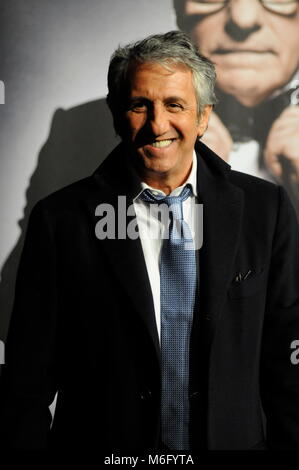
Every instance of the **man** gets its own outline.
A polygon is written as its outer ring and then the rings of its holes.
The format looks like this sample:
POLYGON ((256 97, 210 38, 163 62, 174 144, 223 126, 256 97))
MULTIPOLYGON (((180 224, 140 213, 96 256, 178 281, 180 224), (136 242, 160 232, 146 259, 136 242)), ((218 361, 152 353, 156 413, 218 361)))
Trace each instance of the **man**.
POLYGON ((203 53, 216 64, 219 105, 211 117, 209 130, 205 136, 204 142, 231 164, 234 169, 279 182, 285 186, 299 214, 299 155, 298 150, 299 116, 299 77, 299 5, 297 0, 236 0, 222 1, 174 0, 178 25, 190 34, 203 53))
POLYGON ((152 36, 116 51, 111 60, 108 77, 108 102, 121 143, 91 176, 51 195, 37 204, 31 215, 17 280, 15 303, 7 343, 6 360, 1 391, 1 427, 8 445, 19 448, 99 449, 104 452, 142 453, 155 451, 170 452, 185 450, 197 452, 203 449, 296 449, 299 445, 298 370, 290 358, 299 335, 299 262, 298 227, 294 211, 283 189, 271 183, 237 172, 199 141, 206 128, 215 98, 213 89, 215 74, 213 65, 199 53, 184 33, 175 31, 152 36), (58 398, 52 427, 48 408, 58 390, 58 398), (203 224, 191 210, 195 203, 203 204, 203 224), (158 237, 147 236, 147 225, 159 226, 158 237), (267 417, 267 434, 263 433, 262 408, 267 417), (195 243, 203 229, 203 245, 195 243))

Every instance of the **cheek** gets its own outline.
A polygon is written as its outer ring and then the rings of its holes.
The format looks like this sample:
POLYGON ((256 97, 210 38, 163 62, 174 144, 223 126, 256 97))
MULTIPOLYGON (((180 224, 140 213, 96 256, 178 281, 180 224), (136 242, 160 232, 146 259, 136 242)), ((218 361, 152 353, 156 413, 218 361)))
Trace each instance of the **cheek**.
POLYGON ((221 21, 215 21, 215 18, 208 18, 210 19, 205 19, 197 23, 192 32, 192 38, 194 42, 198 45, 202 53, 208 55, 216 46, 218 42, 217 38, 221 35, 223 31, 223 27, 221 25, 221 21), (213 35, 210 31, 214 31, 213 35))
MULTIPOLYGON (((280 54, 279 59, 282 68, 281 70, 282 74, 284 69, 289 69, 296 67, 297 68, 299 64, 299 40, 295 43, 292 42, 288 43, 284 42, 284 47, 280 54)), ((299 29, 297 33, 296 31, 296 35, 299 36, 299 29)))
POLYGON ((269 34, 271 29, 271 37, 273 46, 278 53, 278 60, 284 70, 281 70, 281 73, 288 68, 297 67, 299 66, 299 11, 297 17, 293 19, 282 18, 274 15, 270 18, 272 23, 268 22, 269 34))
POLYGON ((142 125, 140 121, 140 117, 139 119, 138 116, 129 116, 126 121, 128 134, 129 134, 131 139, 133 140, 136 136, 142 125))
POLYGON ((207 56, 209 54, 209 50, 211 50, 211 44, 210 46, 211 39, 204 34, 200 27, 196 27, 193 31, 192 38, 192 40, 195 44, 200 45, 200 50, 203 54, 207 56))
POLYGON ((278 86, 282 86, 289 82, 294 74, 298 68, 299 64, 299 60, 298 51, 299 46, 284 44, 284 51, 281 52, 277 58, 274 65, 271 70, 265 71, 265 77, 269 78, 270 83, 276 79, 278 82, 278 86))

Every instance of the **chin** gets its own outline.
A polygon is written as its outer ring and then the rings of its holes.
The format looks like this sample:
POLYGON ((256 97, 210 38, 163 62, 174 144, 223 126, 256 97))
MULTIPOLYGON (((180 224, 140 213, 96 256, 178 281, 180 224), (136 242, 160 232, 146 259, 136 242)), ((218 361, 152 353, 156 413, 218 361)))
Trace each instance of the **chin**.
POLYGON ((140 154, 139 158, 141 158, 143 166, 147 169, 155 171, 161 169, 161 171, 165 171, 175 165, 175 162, 170 158, 164 155, 165 156, 158 156, 144 153, 146 154, 140 154))
POLYGON ((230 73, 225 73, 219 74, 222 78, 218 80, 217 86, 221 90, 236 97, 240 101, 252 101, 253 105, 254 105, 270 96, 276 89, 284 85, 284 81, 277 79, 273 73, 270 77, 268 72, 266 75, 264 70, 260 71, 251 69, 246 70, 242 69, 238 70, 230 71, 230 73))
POLYGON ((150 162, 151 163, 146 162, 145 164, 144 162, 144 170, 148 172, 155 174, 159 175, 158 174, 162 175, 167 173, 171 171, 172 169, 172 165, 167 164, 166 162, 154 162, 156 163, 150 162))

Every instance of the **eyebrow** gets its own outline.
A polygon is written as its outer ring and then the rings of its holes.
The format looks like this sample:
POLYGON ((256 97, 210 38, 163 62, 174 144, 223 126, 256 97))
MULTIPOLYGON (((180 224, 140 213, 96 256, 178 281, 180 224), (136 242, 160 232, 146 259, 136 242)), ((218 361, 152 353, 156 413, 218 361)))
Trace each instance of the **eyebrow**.
POLYGON ((143 96, 132 96, 134 97, 129 97, 128 100, 129 102, 140 101, 152 101, 147 98, 143 96))
POLYGON ((168 97, 163 101, 168 102, 177 101, 181 102, 185 104, 187 104, 187 103, 182 97, 178 96, 171 96, 169 97, 168 97))
MULTIPOLYGON (((129 98, 129 102, 132 103, 136 101, 142 101, 150 103, 152 102, 152 100, 143 96, 134 96, 129 98)), ((170 97, 166 97, 163 101, 166 103, 174 101, 178 101, 186 104, 188 103, 181 97, 177 96, 168 96, 170 97)))

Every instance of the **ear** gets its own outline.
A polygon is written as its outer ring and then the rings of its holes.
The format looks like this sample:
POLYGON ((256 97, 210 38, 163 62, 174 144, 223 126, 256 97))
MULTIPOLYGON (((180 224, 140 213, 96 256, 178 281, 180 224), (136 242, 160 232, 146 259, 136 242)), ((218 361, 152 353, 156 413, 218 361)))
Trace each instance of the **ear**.
POLYGON ((198 120, 198 136, 200 139, 205 132, 207 128, 209 120, 210 115, 212 111, 213 107, 212 105, 206 105, 203 110, 198 120))

